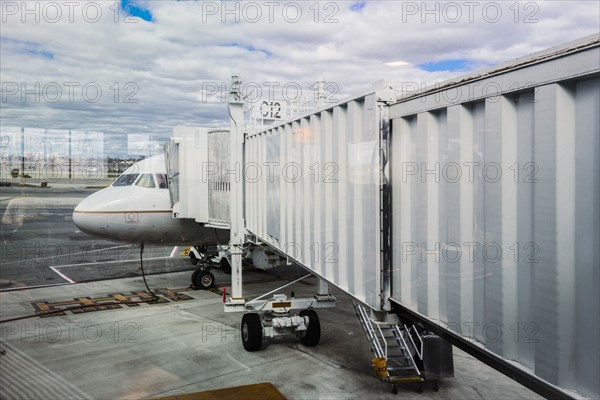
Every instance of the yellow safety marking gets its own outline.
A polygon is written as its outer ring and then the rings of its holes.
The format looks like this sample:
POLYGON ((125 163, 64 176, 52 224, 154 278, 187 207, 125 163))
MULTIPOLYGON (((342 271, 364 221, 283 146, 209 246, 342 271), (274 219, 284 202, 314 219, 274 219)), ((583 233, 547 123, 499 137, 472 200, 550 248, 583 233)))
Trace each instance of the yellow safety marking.
POLYGON ((181 254, 181 256, 189 256, 191 250, 191 246, 184 248, 181 254))
POLYGON ((291 306, 291 302, 279 302, 275 303, 272 303, 272 308, 290 308, 291 306))
POLYGON ((268 400, 286 400, 282 393, 273 385, 270 383, 260 383, 254 384, 199 392, 176 395, 157 399, 158 400, 209 400, 221 399, 268 400))

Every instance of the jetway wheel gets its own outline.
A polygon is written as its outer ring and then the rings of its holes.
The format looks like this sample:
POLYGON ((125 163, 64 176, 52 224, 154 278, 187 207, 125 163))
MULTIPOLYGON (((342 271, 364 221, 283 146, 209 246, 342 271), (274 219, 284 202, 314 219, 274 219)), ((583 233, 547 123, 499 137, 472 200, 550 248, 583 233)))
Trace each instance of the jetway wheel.
POLYGON ((199 262, 199 260, 192 251, 191 253, 190 251, 189 255, 191 264, 193 265, 197 265, 199 262))
POLYGON ((262 326, 259 314, 253 313, 248 313, 243 315, 241 327, 242 340, 245 350, 250 352, 260 350, 262 343, 262 326))
POLYGON ((209 289, 214 287, 215 279, 214 275, 211 272, 199 269, 194 272, 192 276, 192 282, 197 288, 202 289, 209 289))
POLYGON ((302 310, 299 314, 301 317, 308 316, 309 320, 308 326, 306 331, 300 334, 300 342, 304 345, 310 347, 315 346, 319 343, 321 334, 320 323, 317 313, 311 309, 305 309, 307 310, 302 310))
POLYGON ((423 385, 420 381, 418 384, 417 382, 416 389, 418 393, 422 393, 423 391, 423 385))

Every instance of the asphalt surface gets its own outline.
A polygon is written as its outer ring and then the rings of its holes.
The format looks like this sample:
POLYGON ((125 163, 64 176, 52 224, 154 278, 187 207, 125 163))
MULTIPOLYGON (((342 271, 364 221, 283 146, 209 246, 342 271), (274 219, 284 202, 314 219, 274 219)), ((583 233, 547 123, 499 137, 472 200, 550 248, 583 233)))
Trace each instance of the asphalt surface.
MULTIPOLYGON (((0 187, 0 290, 24 287, 31 287, 137 276, 140 274, 139 247, 124 243, 118 243, 91 236, 79 230, 72 222, 72 213, 75 206, 83 199, 99 189, 82 184, 72 185, 51 185, 44 189, 37 185, 0 187), (18 204, 18 218, 13 211, 15 204, 18 204)), ((145 272, 150 274, 195 269, 186 257, 169 258, 174 247, 146 246, 143 256, 145 272)))

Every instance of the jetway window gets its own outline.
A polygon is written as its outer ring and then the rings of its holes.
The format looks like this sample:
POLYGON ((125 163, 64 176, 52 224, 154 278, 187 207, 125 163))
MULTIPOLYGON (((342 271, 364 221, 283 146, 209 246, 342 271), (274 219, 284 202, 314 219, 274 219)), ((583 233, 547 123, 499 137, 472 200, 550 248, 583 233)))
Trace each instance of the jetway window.
POLYGON ((112 185, 113 186, 129 186, 133 184, 137 178, 138 178, 139 174, 124 174, 119 177, 112 185))
POLYGON ((158 185, 159 188, 162 189, 166 189, 168 188, 168 184, 167 175, 165 174, 156 174, 156 178, 158 185))
POLYGON ((136 186, 139 186, 149 188, 155 188, 155 184, 154 182, 153 175, 151 174, 142 174, 138 181, 137 180, 136 186))

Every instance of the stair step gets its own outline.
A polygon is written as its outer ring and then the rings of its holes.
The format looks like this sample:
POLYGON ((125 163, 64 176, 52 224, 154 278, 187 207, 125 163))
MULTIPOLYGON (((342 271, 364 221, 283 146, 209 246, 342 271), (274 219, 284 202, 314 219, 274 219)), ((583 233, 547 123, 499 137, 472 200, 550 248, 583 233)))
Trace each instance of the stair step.
POLYGON ((386 369, 389 371, 400 371, 415 370, 414 367, 410 366, 405 366, 407 367, 387 367, 386 369))
POLYGON ((416 375, 414 376, 394 376, 390 378, 390 382, 394 383, 407 382, 422 382, 425 380, 421 377, 416 375))
POLYGON ((412 343, 412 337, 409 336, 410 328, 396 324, 375 321, 370 318, 367 309, 356 302, 353 301, 355 312, 370 343, 370 351, 377 357, 387 357, 388 369, 391 373, 392 382, 411 381, 422 381, 418 367, 416 366, 414 357, 412 353, 415 347, 412 343))
MULTIPOLYGON (((391 366, 411 366, 412 368, 412 364, 404 362, 396 362, 392 363, 388 362, 388 365, 391 366)), ((390 360, 389 358, 388 361, 390 360)))
POLYGON ((389 364, 385 367, 388 369, 395 370, 412 369, 414 369, 415 368, 411 365, 404 364, 390 365, 389 364))
POLYGON ((408 365, 412 365, 409 358, 405 357, 400 358, 398 357, 388 356, 388 360, 392 360, 393 361, 397 364, 408 365))

